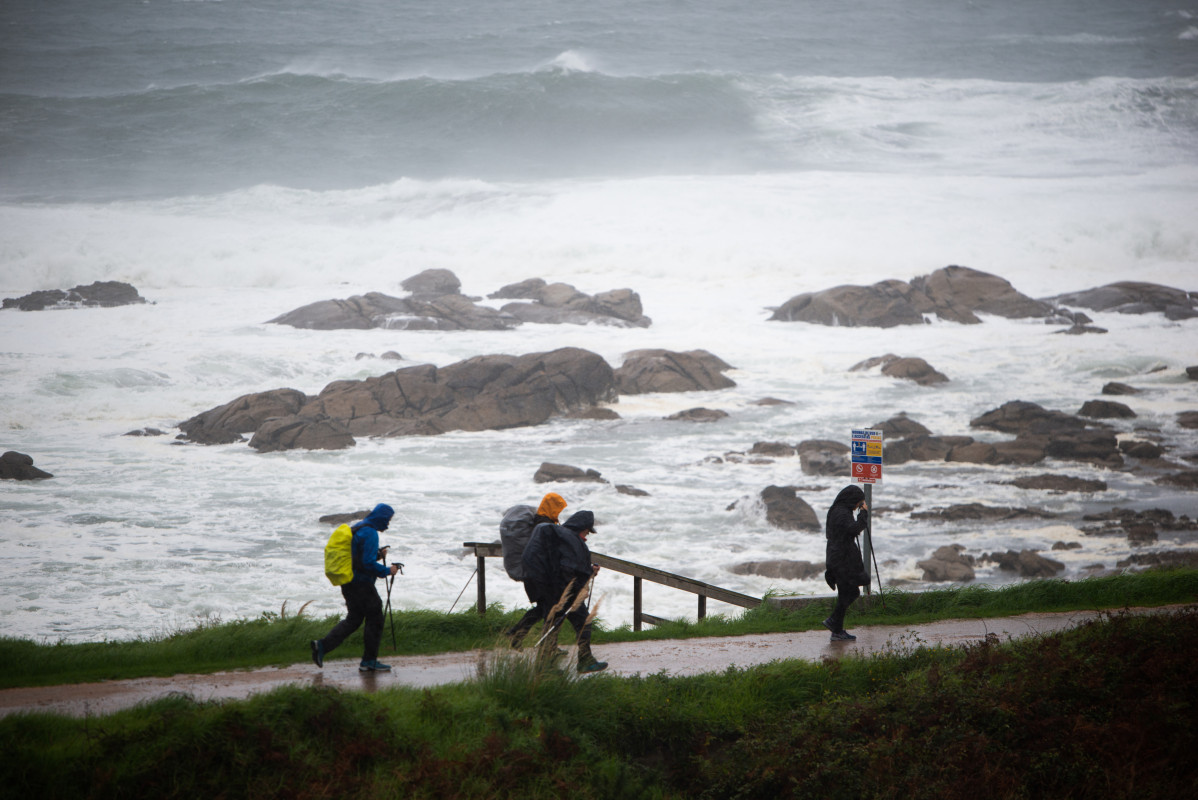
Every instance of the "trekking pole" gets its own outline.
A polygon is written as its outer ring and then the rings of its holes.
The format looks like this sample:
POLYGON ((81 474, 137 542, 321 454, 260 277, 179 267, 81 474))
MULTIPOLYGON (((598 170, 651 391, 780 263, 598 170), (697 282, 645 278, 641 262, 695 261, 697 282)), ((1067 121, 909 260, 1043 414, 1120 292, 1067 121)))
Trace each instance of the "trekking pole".
POLYGON ((874 566, 874 574, 877 578, 879 595, 883 609, 886 610, 885 600, 882 591, 882 587, 879 569, 876 559, 876 551, 872 544, 872 513, 867 520, 866 526, 870 536, 870 553, 874 566))
MULTIPOLYGON (((394 574, 388 579, 386 612, 389 618, 393 642, 393 650, 397 652, 397 643, 394 625, 394 621, 391 606, 391 591, 395 578, 394 574)), ((398 562, 391 562, 399 568, 398 572, 402 574, 403 564, 398 562)))
POLYGON ((476 567, 452 605, 448 613, 452 613, 454 608, 467 588, 468 588, 474 577, 478 572, 477 566, 476 567))

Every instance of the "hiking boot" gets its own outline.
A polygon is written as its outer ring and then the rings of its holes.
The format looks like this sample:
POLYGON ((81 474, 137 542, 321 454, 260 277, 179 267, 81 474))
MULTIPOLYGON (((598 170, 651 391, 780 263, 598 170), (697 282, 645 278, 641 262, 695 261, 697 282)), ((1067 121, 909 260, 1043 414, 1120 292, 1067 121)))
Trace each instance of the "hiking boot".
POLYGON ((323 666, 324 651, 322 641, 318 640, 314 640, 310 642, 312 660, 318 668, 323 666))
POLYGON ((851 641, 856 640, 857 637, 847 631, 842 629, 842 630, 832 632, 830 638, 831 641, 851 641))
POLYGON ((600 672, 604 670, 608 667, 608 663, 591 658, 589 661, 580 662, 578 666, 578 672, 583 674, 600 672))
POLYGON ((368 672, 387 672, 391 670, 391 666, 381 663, 377 659, 372 661, 362 661, 359 666, 359 672, 363 673, 368 672))

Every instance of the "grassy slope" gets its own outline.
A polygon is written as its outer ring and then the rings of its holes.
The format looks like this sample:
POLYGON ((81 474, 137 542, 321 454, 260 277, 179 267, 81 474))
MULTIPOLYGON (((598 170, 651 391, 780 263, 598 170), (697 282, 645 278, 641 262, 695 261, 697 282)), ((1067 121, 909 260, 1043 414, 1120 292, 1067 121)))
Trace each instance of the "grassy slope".
POLYGON ((985 641, 963 648, 925 648, 819 664, 791 661, 688 678, 592 676, 541 669, 522 655, 510 654, 476 680, 431 690, 390 689, 376 693, 287 688, 243 702, 199 703, 177 697, 100 718, 74 719, 44 714, 15 715, 0 721, 0 785, 14 797, 573 798, 703 797, 928 798, 1171 798, 1196 796, 1198 762, 1192 757, 1198 734, 1198 608, 1151 616, 1115 614, 1071 631, 1006 642, 985 641))

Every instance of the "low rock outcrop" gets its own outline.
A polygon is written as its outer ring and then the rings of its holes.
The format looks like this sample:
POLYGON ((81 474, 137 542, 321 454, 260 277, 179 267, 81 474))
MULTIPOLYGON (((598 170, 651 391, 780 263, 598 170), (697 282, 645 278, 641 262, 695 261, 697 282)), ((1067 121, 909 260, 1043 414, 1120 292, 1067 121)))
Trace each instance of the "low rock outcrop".
POLYGON ((1017 552, 1010 550, 1004 553, 984 554, 979 561, 996 563, 1001 570, 1016 572, 1023 578, 1051 578, 1064 571, 1065 567, 1063 563, 1039 555, 1037 551, 1026 549, 1017 552))
POLYGON ((1156 509, 1138 510, 1116 507, 1106 512, 1083 515, 1083 522, 1096 523, 1079 527, 1085 535, 1105 535, 1124 536, 1131 540, 1155 539, 1158 532, 1168 532, 1172 537, 1192 539, 1192 534, 1198 533, 1198 522, 1184 515, 1177 517, 1168 509, 1156 509))
POLYGON ((493 309, 478 305, 468 298, 457 294, 428 297, 414 295, 408 298, 397 298, 377 291, 344 299, 318 301, 273 318, 268 323, 287 325, 298 328, 321 330, 382 328, 396 330, 505 330, 519 325, 521 321, 493 309))
POLYGON ((12 308, 27 311, 43 310, 48 308, 113 307, 134 304, 143 304, 147 302, 139 293, 137 289, 128 283, 113 281, 98 281, 88 285, 80 285, 68 290, 40 290, 18 298, 7 298, 3 300, 2 309, 12 308))
POLYGON ((0 456, 0 479, 9 480, 37 480, 53 478, 52 474, 35 467, 33 458, 29 455, 13 451, 9 451, 0 456))
POLYGON ((1060 493, 1072 492, 1087 493, 1106 491, 1108 487, 1105 481, 1079 478, 1070 476, 1050 474, 1021 477, 1006 483, 1027 490, 1039 490, 1060 493))
POLYGON ((930 582, 967 582, 975 579, 974 558, 964 554, 964 546, 957 544, 940 546, 929 558, 917 562, 916 566, 923 570, 922 580, 930 582))
POLYGON ((1069 306, 1077 306, 1096 311, 1111 311, 1128 314, 1163 313, 1168 319, 1175 320, 1189 319, 1198 316, 1198 293, 1146 282, 1124 281, 1082 291, 1061 294, 1047 300, 1069 306))
POLYGON ((706 350, 678 352, 661 349, 642 349, 624 354, 622 365, 615 370, 616 387, 619 394, 639 394, 659 392, 680 392, 723 389, 735 386, 735 382, 721 373, 733 367, 706 350))
POLYGON ((967 324, 980 323, 979 312, 1012 318, 1047 317, 1055 310, 1050 304, 1032 299, 1016 291, 1005 279, 967 267, 949 266, 928 275, 916 278, 909 283, 898 280, 887 280, 868 286, 842 286, 818 292, 797 295, 775 310, 770 319, 778 321, 801 321, 834 326, 857 327, 890 327, 925 323, 925 315, 934 315, 944 320, 967 324))
POLYGON ((1085 402, 1078 412, 1078 416, 1094 419, 1129 419, 1137 416, 1133 410, 1125 404, 1113 401, 1097 400, 1091 400, 1085 402))
POLYGON ((994 507, 978 503, 967 503, 921 512, 912 512, 911 519, 943 522, 975 521, 993 522, 1032 518, 1046 519, 1055 517, 1052 513, 1025 508, 994 507))
POLYGON ((650 327, 652 320, 644 314, 639 294, 626 288, 588 295, 565 283, 548 284, 538 277, 507 286, 488 296, 493 299, 524 299, 532 301, 508 303, 501 307, 501 311, 524 322, 583 325, 592 323, 625 327, 650 327))
POLYGON ((948 382, 948 377, 933 368, 926 360, 916 357, 902 357, 892 354, 885 355, 862 361, 850 368, 850 371, 863 371, 880 367, 882 374, 892 377, 912 381, 920 385, 927 386, 948 382))
POLYGON ((533 476, 534 482, 539 483, 562 482, 583 482, 608 483, 597 470, 589 469, 583 469, 569 465, 557 464, 549 462, 543 462, 533 476))
POLYGON ((806 440, 798 444, 797 449, 800 459, 800 466, 802 473, 810 475, 829 475, 844 476, 848 474, 850 469, 849 448, 842 442, 831 440, 806 440))
POLYGON ((681 421, 701 423, 709 423, 716 422, 729 416, 727 412, 717 409, 712 409, 699 407, 685 410, 666 416, 664 419, 672 421, 681 421))
POLYGON ((822 577, 826 567, 825 562, 814 563, 806 561, 777 559, 771 560, 742 562, 734 565, 729 568, 732 573, 740 575, 754 575, 774 579, 805 580, 822 577))

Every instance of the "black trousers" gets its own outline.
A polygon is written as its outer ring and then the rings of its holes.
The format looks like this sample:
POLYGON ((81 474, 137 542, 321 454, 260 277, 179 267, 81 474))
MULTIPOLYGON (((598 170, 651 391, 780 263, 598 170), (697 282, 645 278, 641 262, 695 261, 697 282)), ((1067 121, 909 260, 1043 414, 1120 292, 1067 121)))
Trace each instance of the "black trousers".
POLYGON ((340 586, 347 608, 347 616, 332 629, 322 641, 325 654, 332 651, 359 628, 365 621, 363 661, 368 662, 377 659, 384 626, 383 604, 373 582, 351 582, 340 586))
POLYGON ((829 620, 834 631, 844 630, 844 618, 849 607, 861 594, 859 587, 855 584, 851 584, 845 581, 837 580, 837 601, 829 620))
MULTIPOLYGON (((526 590, 530 595, 542 598, 534 601, 536 605, 531 609, 507 632, 517 646, 537 621, 544 621, 547 628, 560 621, 562 614, 560 610, 554 620, 548 620, 549 613, 558 602, 559 598, 548 599, 543 588, 526 584, 526 590)), ((585 624, 589 611, 584 602, 575 610, 564 614, 566 620, 574 628, 579 645, 589 644, 591 633, 591 626, 585 624)), ((570 592, 568 599, 563 604, 563 608, 568 608, 581 589, 575 589, 570 592)))

